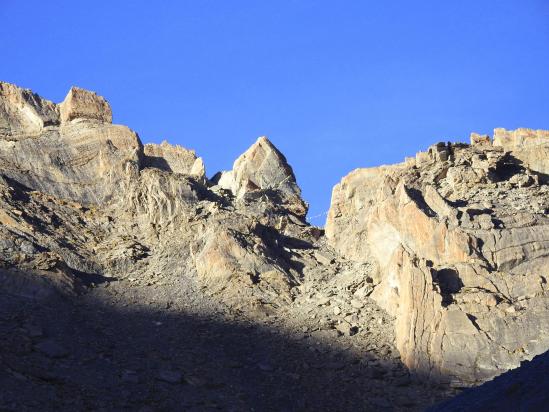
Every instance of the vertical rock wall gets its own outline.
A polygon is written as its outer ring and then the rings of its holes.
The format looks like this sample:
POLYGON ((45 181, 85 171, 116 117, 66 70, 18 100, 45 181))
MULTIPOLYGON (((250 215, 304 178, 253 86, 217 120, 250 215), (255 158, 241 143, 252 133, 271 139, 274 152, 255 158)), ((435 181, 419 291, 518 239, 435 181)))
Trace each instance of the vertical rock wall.
POLYGON ((484 137, 472 136, 473 145, 440 143, 400 165, 356 170, 342 180, 334 189, 326 229, 329 241, 343 255, 357 261, 373 261, 377 266, 376 287, 371 297, 396 317, 396 333, 397 345, 406 364, 417 373, 441 380, 462 382, 470 384, 481 381, 518 366, 521 360, 530 358, 549 349, 549 297, 547 280, 549 276, 549 189, 542 178, 548 160, 539 157, 549 146, 546 132, 534 131, 501 132, 496 129, 494 146, 484 137))

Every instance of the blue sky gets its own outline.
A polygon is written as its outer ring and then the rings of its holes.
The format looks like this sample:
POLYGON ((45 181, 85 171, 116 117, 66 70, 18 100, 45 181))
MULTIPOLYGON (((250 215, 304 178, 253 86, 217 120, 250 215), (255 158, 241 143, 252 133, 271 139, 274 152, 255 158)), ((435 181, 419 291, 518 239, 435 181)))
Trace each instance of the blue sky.
MULTIPOLYGON (((268 135, 291 162, 313 217, 328 210, 332 186, 354 168, 398 162, 437 141, 467 141, 470 131, 489 133, 496 127, 549 128, 549 0, 372 1, 206 1, 85 1, 0 0, 0 79, 30 88, 44 97, 59 103, 72 85, 91 89, 106 97, 113 107, 115 122, 125 124, 138 132, 145 143, 166 140, 194 149, 205 159, 208 176, 221 169, 230 169, 233 161, 260 135, 268 135)), ((313 219, 314 224, 323 224, 324 217, 313 219)))

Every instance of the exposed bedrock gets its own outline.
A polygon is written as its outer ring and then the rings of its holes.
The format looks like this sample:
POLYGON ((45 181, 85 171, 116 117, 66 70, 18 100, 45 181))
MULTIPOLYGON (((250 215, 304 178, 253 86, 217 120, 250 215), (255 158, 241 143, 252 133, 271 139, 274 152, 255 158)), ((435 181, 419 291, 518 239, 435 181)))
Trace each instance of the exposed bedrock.
POLYGON ((341 254, 355 261, 376 263, 376 285, 372 297, 395 317, 397 346, 406 365, 419 374, 442 380, 472 383, 486 380, 549 349, 549 297, 547 280, 549 276, 549 188, 544 182, 544 174, 547 169, 549 140, 547 132, 522 129, 512 132, 496 129, 494 146, 487 136, 471 135, 473 145, 440 143, 398 165, 355 170, 334 187, 326 228, 328 240, 341 254))
MULTIPOLYGON (((143 145, 137 134, 125 126, 112 124, 112 111, 107 101, 96 93, 73 87, 60 105, 47 101, 29 91, 7 83, 0 83, 0 186, 3 193, 0 215, 4 235, 16 239, 24 235, 34 246, 32 254, 24 254, 25 269, 36 270, 45 252, 79 272, 93 271, 112 276, 146 273, 177 272, 194 273, 210 290, 221 291, 227 296, 242 296, 274 303, 288 301, 291 289, 302 275, 299 251, 292 252, 291 238, 306 245, 313 237, 304 219, 307 210, 292 170, 285 158, 266 137, 262 137, 236 160, 232 171, 223 173, 217 184, 206 179, 204 163, 192 150, 166 143, 143 145)), ((16 248, 13 254, 4 254, 5 266, 21 267, 16 248)))
MULTIPOLYGON (((472 384, 491 378, 549 349, 549 205, 548 166, 549 133, 544 131, 495 129, 494 138, 473 133, 470 144, 439 143, 400 164, 353 171, 334 188, 325 234, 305 221, 307 207, 287 158, 265 137, 261 137, 235 161, 232 170, 207 178, 203 161, 191 150, 166 143, 143 145, 138 135, 126 126, 112 124, 112 111, 106 99, 92 92, 72 87, 64 101, 57 105, 15 85, 0 83, 0 287, 22 296, 36 296, 47 292, 77 295, 100 276, 155 282, 168 289, 174 278, 196 280, 202 290, 221 299, 231 310, 244 311, 259 307, 273 311, 304 301, 334 302, 333 317, 318 325, 330 333, 367 339, 368 317, 363 304, 372 298, 395 319, 396 345, 405 364, 416 373, 434 379, 472 384), (317 291, 330 284, 324 296, 310 291, 312 282, 317 291)), ((387 346, 393 345, 393 334, 383 334, 387 346)))

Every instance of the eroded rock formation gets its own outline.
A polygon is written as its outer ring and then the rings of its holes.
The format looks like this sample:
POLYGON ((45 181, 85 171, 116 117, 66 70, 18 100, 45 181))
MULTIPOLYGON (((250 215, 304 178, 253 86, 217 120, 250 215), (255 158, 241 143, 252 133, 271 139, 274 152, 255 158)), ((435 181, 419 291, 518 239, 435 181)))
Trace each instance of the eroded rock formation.
POLYGON ((328 240, 343 255, 356 261, 376 263, 374 299, 396 317, 395 327, 397 346, 405 363, 415 372, 439 379, 473 383, 490 378, 549 349, 549 216, 549 187, 545 185, 549 143, 547 132, 522 129, 512 132, 496 129, 493 145, 487 136, 471 135, 472 145, 440 143, 399 165, 356 170, 344 178, 334 189, 326 229, 328 240))
POLYGON ((21 188, 19 196, 28 197, 26 189, 42 195, 36 201, 67 202, 76 206, 73 218, 65 217, 57 222, 63 231, 55 234, 35 230, 36 219, 46 216, 38 210, 51 210, 47 203, 30 212, 12 216, 9 207, 2 209, 5 227, 12 227, 16 232, 28 228, 30 242, 36 247, 26 259, 33 262, 33 255, 41 250, 59 255, 59 260, 75 270, 98 272, 114 276, 139 270, 155 272, 167 267, 195 272, 211 290, 225 290, 226 296, 254 295, 259 299, 267 292, 270 301, 288 301, 290 288, 297 285, 304 264, 299 262, 298 254, 291 254, 286 236, 296 237, 305 243, 313 239, 304 218, 307 209, 292 171, 285 158, 266 137, 262 137, 237 159, 233 170, 223 174, 217 185, 207 179, 203 162, 193 151, 166 143, 143 145, 137 134, 125 126, 113 125, 111 108, 105 99, 92 92, 73 87, 63 102, 57 105, 43 99, 32 92, 1 82, 0 118, 3 134, 0 143, 0 166, 8 202, 13 188, 8 181, 21 188), (93 226, 93 236, 84 242, 77 242, 69 236, 72 221, 76 232, 88 233, 93 226), (159 257, 167 250, 173 254, 168 263, 159 257), (67 244, 60 244, 55 235, 64 236, 67 244), (88 220, 80 210, 94 215, 88 220), (30 223, 24 219, 30 213, 30 223))
MULTIPOLYGON (((232 170, 207 178, 203 161, 191 150, 166 143, 143 145, 138 135, 127 127, 112 124, 112 112, 107 100, 92 92, 73 87, 63 102, 57 105, 12 84, 0 83, 0 291, 19 297, 38 300, 59 294, 79 299, 99 279, 113 285, 102 297, 125 305, 139 294, 162 303, 164 309, 174 303, 166 297, 183 283, 189 290, 176 296, 193 299, 199 294, 215 298, 229 314, 271 316, 300 335, 326 345, 337 338, 350 345, 333 352, 355 351, 366 368, 364 381, 382 395, 386 381, 397 388, 409 378, 399 359, 416 374, 443 381, 472 384, 486 380, 549 348, 549 302, 548 295, 549 239, 548 132, 522 129, 511 132, 496 128, 493 141, 486 135, 471 134, 471 145, 440 143, 401 164, 353 171, 335 187, 325 232, 306 223, 307 206, 287 159, 266 137, 261 137, 235 161, 232 170)), ((426 405, 428 393, 416 405, 426 405)), ((311 375, 309 364, 300 369, 311 375)), ((332 367, 339 372, 350 365, 332 367)))
POLYGON ((221 172, 212 178, 219 186, 232 192, 237 198, 241 198, 250 193, 263 190, 277 193, 279 197, 278 201, 298 216, 305 216, 308 207, 301 197, 301 190, 297 184, 293 171, 283 155, 265 136, 259 138, 249 149, 236 160, 231 171, 221 172))

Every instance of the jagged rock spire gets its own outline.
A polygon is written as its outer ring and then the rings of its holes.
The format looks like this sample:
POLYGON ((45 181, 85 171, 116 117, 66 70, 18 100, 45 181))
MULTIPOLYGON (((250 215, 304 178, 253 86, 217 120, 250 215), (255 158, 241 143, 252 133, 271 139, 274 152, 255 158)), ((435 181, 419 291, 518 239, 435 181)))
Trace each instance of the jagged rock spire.
POLYGON ((234 162, 233 170, 215 175, 213 179, 218 185, 232 192, 236 197, 240 198, 253 191, 270 189, 275 190, 281 194, 284 201, 291 211, 303 217, 307 211, 307 205, 301 198, 301 191, 297 183, 292 169, 285 157, 269 140, 266 136, 260 136, 255 143, 234 162))

